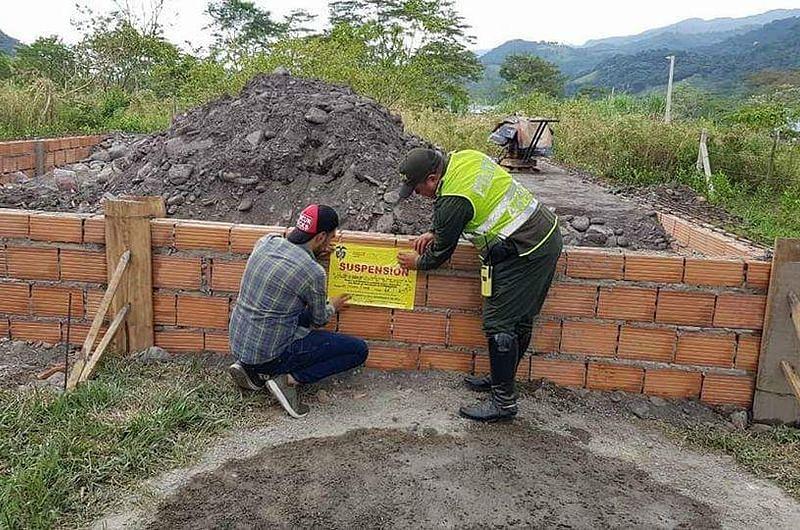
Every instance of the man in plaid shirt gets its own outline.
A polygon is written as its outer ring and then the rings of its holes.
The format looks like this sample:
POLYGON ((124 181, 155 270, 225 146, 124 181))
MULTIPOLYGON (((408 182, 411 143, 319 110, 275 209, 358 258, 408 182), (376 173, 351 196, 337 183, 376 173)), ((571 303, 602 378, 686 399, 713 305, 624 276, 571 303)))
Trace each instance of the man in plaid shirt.
POLYGON ((299 418, 308 414, 308 407, 299 401, 296 385, 313 383, 331 375, 351 369, 364 363, 368 354, 367 344, 360 339, 319 329, 327 324, 330 318, 346 304, 350 296, 344 295, 326 301, 326 272, 316 259, 327 254, 339 223, 336 211, 327 206, 312 204, 303 210, 294 228, 285 239, 279 236, 266 236, 258 241, 247 263, 241 283, 239 296, 231 317, 229 328, 230 348, 237 360, 228 370, 239 387, 256 391, 266 386, 292 417, 299 418))

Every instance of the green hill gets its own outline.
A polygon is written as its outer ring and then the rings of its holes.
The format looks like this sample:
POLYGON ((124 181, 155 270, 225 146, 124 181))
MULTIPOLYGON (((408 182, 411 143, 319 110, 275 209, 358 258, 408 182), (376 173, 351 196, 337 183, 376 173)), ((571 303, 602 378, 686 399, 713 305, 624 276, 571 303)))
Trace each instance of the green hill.
POLYGON ((9 55, 13 55, 14 49, 19 43, 19 41, 11 37, 0 31, 0 53, 4 53, 9 55))

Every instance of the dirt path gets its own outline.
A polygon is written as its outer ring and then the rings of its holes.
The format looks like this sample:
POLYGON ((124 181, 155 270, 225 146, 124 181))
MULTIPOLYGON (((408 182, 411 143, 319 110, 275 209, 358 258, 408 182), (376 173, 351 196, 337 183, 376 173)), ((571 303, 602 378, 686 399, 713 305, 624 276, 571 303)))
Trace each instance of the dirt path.
MULTIPOLYGON (((486 426, 472 424, 456 416, 457 406, 476 397, 461 387, 459 376, 439 373, 383 373, 370 371, 330 383, 308 399, 313 411, 305 421, 290 421, 275 406, 270 426, 233 433, 206 452, 196 466, 171 472, 149 481, 116 512, 97 522, 95 528, 178 528, 313 527, 342 528, 498 527, 563 526, 578 528, 602 527, 691 528, 794 528, 800 517, 800 505, 771 483, 757 479, 739 469, 729 458, 695 452, 675 445, 651 424, 635 418, 628 410, 648 399, 629 395, 614 403, 610 395, 545 387, 527 394, 521 403, 521 418, 513 424, 486 426)), ((694 402, 651 406, 652 415, 671 421, 721 422, 721 418, 694 402)))

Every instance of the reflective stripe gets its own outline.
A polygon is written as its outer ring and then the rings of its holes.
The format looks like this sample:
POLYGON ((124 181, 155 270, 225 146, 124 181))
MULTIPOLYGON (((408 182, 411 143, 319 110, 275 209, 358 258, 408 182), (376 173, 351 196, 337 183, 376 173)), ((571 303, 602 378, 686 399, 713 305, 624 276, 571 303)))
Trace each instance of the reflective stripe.
POLYGON ((533 214, 539 206, 539 201, 534 197, 531 202, 526 208, 526 209, 507 225, 500 230, 499 236, 507 238, 511 235, 527 221, 533 214))
POLYGON ((517 192, 518 186, 514 183, 512 183, 501 200, 481 225, 475 229, 475 232, 482 234, 488 232, 490 228, 494 226, 506 211, 517 192))

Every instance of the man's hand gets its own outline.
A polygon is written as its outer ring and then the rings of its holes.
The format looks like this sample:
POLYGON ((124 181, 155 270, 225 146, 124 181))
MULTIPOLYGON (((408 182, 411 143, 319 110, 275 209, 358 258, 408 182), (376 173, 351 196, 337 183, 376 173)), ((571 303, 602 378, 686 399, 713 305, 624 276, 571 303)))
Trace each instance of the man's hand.
POLYGON ((404 269, 411 270, 416 269, 419 256, 418 252, 400 252, 397 258, 399 265, 404 269))
POLYGON ((334 248, 334 244, 335 243, 331 242, 324 248, 319 250, 317 254, 317 258, 320 260, 324 260, 325 259, 333 253, 334 248))
POLYGON ((420 255, 424 254, 425 250, 434 242, 435 236, 433 232, 426 232, 414 240, 413 241, 413 247, 416 252, 420 255))
POLYGON ((331 298, 330 303, 334 308, 336 312, 339 312, 342 308, 346 306, 348 301, 351 299, 351 295, 347 294, 344 294, 331 298))

